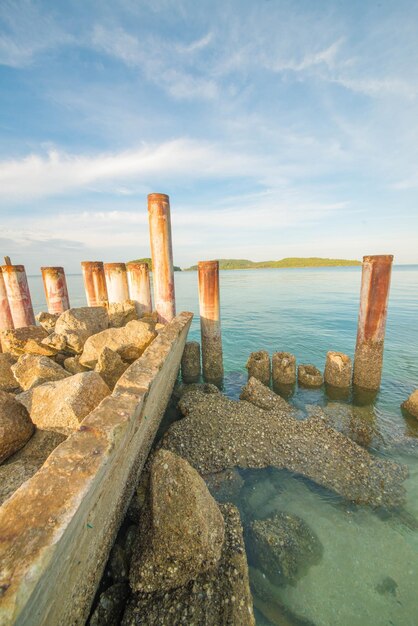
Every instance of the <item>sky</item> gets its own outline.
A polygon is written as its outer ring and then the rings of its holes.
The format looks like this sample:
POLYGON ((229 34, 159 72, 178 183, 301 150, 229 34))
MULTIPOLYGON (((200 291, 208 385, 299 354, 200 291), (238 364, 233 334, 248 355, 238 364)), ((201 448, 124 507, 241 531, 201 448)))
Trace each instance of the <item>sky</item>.
POLYGON ((290 256, 315 256, 358 259, 367 254, 394 254, 396 263, 418 263, 418 3, 414 0, 316 0, 198 0, 65 0, 0 0, 0 256, 9 255, 14 263, 25 263, 28 273, 37 273, 42 265, 63 265, 68 272, 79 272, 81 260, 125 261, 149 255, 147 193, 160 192, 170 195, 175 264, 185 267, 212 258, 278 259, 290 256))

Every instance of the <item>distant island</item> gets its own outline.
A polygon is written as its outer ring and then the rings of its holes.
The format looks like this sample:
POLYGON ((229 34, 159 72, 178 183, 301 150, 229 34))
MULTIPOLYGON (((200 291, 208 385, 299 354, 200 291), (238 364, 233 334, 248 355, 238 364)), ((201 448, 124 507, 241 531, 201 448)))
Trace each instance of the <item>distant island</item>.
MULTIPOLYGON (((141 259, 137 259, 127 262, 130 263, 147 263, 148 266, 150 271, 152 271, 152 259, 150 258, 139 258, 141 259)), ((174 266, 174 271, 182 271, 180 267, 178 266, 174 266)))
MULTIPOLYGON (((290 257, 275 261, 269 261, 255 262, 244 259, 219 259, 219 268, 222 270, 245 269, 274 268, 294 268, 317 267, 352 266, 360 266, 361 262, 357 260, 335 259, 311 257, 307 258, 290 257)), ((186 271, 196 271, 198 267, 196 264, 186 269, 186 271)))

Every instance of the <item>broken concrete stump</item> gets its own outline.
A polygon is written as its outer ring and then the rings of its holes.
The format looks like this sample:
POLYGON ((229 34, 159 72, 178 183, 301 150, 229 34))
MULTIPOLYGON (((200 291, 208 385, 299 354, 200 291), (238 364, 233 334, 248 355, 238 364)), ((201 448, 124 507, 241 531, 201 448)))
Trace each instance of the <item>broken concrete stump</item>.
POLYGON ((286 352, 275 352, 272 357, 272 378, 274 386, 289 385, 294 385, 296 382, 296 359, 293 354, 286 352))
POLYGON ((352 370, 352 363, 350 357, 340 352, 328 351, 326 357, 324 376, 325 383, 331 387, 338 388, 347 388, 351 386, 352 370))
POLYGON ((24 446, 33 434, 35 430, 34 425, 25 407, 16 400, 13 395, 0 390, 0 463, 24 446))
POLYGON ((323 384, 323 377, 319 369, 312 365, 308 364, 302 364, 298 366, 298 385, 309 388, 320 388, 323 384))
POLYGON ((262 350, 255 352, 251 353, 248 359, 246 364, 246 368, 248 372, 248 378, 254 377, 264 384, 264 385, 269 386, 270 382, 271 372, 270 357, 267 351, 262 350))
POLYGON ((199 342, 193 341, 185 343, 181 364, 182 379, 186 382, 194 382, 198 380, 201 374, 200 347, 199 342))

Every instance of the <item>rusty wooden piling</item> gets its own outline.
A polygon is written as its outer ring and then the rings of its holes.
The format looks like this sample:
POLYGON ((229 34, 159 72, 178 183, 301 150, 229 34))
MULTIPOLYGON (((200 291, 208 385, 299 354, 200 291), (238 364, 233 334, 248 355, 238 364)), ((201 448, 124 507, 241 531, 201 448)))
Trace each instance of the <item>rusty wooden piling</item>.
POLYGON ((87 302, 88 306, 99 306, 103 305, 108 301, 108 297, 103 262, 95 261, 85 261, 81 263, 84 283, 87 302))
POLYGON ((70 305, 66 280, 65 273, 63 267, 42 267, 41 270, 48 310, 50 314, 61 313, 69 309, 70 305))
POLYGON ((118 263, 104 263, 104 269, 105 277, 108 297, 108 301, 114 303, 120 303, 129 300, 129 293, 127 272, 125 263, 118 263))
POLYGON ((155 308, 158 314, 159 320, 162 323, 170 322, 175 316, 175 297, 174 276, 170 209, 169 196, 165 194, 157 193, 148 194, 148 206, 150 237, 154 293, 155 308))
POLYGON ((24 265, 10 265, 8 264, 1 267, 8 301, 13 322, 14 328, 18 328, 35 325, 35 320, 29 287, 25 270, 24 265))
POLYGON ((363 260, 359 315, 354 367, 353 381, 356 386, 369 390, 377 390, 380 386, 383 362, 383 356, 386 321, 393 255, 378 255, 376 256, 365 256, 363 260))
POLYGON ((202 362, 203 375, 206 381, 219 382, 223 377, 223 364, 220 310, 219 275, 219 265, 218 261, 202 261, 198 263, 198 277, 199 299, 201 334, 202 362))
POLYGON ((149 313, 152 312, 152 304, 150 282, 150 276, 148 264, 144 262, 131 262, 126 264, 130 299, 134 301, 138 315, 141 316, 145 313, 149 313))

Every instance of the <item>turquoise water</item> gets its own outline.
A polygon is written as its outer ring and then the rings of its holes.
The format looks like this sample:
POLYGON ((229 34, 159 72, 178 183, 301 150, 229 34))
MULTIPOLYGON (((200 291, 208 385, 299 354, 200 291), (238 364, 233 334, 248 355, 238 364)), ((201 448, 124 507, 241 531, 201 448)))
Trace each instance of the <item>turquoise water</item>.
MULTIPOLYGON (((386 335, 384 369, 381 389, 372 406, 365 409, 366 419, 370 420, 377 435, 370 443, 372 452, 409 465, 410 477, 407 481, 407 505, 402 513, 384 516, 366 507, 354 507, 310 482, 284 472, 260 471, 244 504, 258 515, 284 511, 298 515, 306 521, 323 544, 323 558, 292 586, 276 587, 269 603, 269 619, 257 612, 257 623, 286 625, 306 623, 325 626, 416 626, 418 622, 418 597, 415 589, 418 576, 418 512, 418 453, 413 444, 418 436, 418 420, 404 418, 399 405, 418 385, 418 266, 395 266, 393 272, 386 335)), ((361 273, 361 268, 322 268, 312 269, 233 271, 221 271, 221 301, 226 393, 235 399, 246 379, 245 363, 250 352, 261 349, 294 352, 299 363, 312 363, 323 369, 327 350, 338 350, 354 356, 361 273)), ((195 272, 175 274, 177 309, 193 311, 196 315, 188 338, 199 339, 197 276, 195 272)), ((308 404, 328 405, 328 400, 322 390, 309 391, 297 390, 290 401, 303 409, 308 404)), ((72 306, 85 305, 81 276, 67 276, 72 306)), ((29 277, 33 300, 36 311, 45 309, 41 277, 29 277)))

